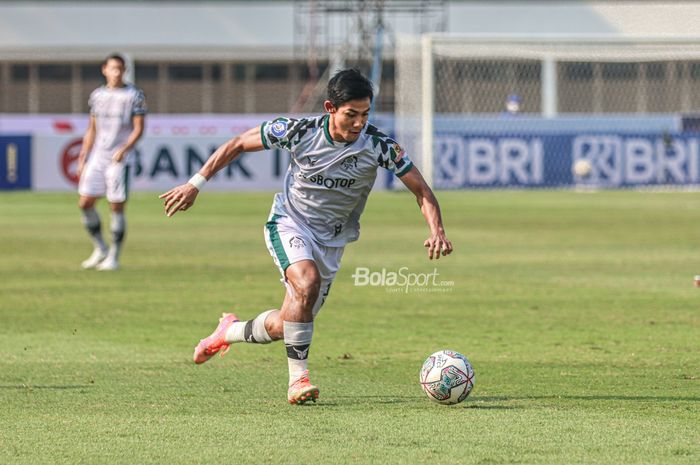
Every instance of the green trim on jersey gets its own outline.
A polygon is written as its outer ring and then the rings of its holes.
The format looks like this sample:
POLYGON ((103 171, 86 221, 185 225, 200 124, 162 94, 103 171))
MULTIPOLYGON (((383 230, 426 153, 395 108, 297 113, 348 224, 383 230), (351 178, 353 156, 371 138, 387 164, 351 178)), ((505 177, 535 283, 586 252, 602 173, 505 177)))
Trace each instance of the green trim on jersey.
POLYGON ((288 257, 285 251, 279 235, 276 220, 281 216, 274 214, 266 224, 266 227, 269 233, 270 240, 278 260, 283 271, 287 269, 290 265, 288 257))
POLYGON ((401 177, 408 173, 411 169, 413 167, 413 163, 409 161, 402 171, 396 174, 397 177, 401 177))
POLYGON ((263 122, 260 127, 260 132, 263 145, 265 149, 269 150, 270 148, 267 143, 266 138, 264 132, 264 130, 266 123, 267 122, 263 122))
POLYGON ((330 115, 328 114, 324 117, 325 119, 323 125, 324 133, 328 142, 333 145, 335 145, 332 139, 330 134, 328 124, 329 126, 330 115))

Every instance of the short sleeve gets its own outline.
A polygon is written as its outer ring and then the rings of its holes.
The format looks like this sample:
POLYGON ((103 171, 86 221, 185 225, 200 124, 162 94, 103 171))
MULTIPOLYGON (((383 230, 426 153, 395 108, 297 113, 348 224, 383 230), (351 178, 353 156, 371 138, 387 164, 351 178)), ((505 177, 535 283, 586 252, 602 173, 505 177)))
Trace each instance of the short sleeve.
POLYGON ((263 144, 266 149, 270 149, 273 147, 284 149, 291 151, 300 141, 302 136, 307 133, 308 125, 306 119, 297 119, 280 117, 270 121, 266 121, 261 124, 261 136, 263 144))
POLYGON ((145 97, 144 92, 140 89, 136 89, 136 92, 134 98, 132 110, 132 115, 144 115, 147 113, 147 109, 145 97))
POLYGON ((386 138, 378 143, 375 149, 378 153, 378 161, 381 166, 393 172, 396 176, 400 177, 408 173, 414 165, 402 147, 397 142, 390 138, 386 138))
POLYGON ((95 106, 97 98, 96 95, 99 89, 96 89, 91 92, 88 101, 89 112, 92 116, 96 114, 95 106))

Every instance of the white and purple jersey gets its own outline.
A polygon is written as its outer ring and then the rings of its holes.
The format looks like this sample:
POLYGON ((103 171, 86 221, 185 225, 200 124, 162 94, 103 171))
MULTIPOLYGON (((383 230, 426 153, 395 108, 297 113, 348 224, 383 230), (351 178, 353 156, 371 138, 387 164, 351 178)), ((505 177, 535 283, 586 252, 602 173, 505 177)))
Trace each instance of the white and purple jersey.
POLYGON ((351 143, 334 142, 328 129, 329 114, 321 116, 301 119, 279 118, 261 124, 261 136, 265 148, 277 147, 291 152, 291 163, 285 176, 283 192, 276 195, 272 211, 276 215, 289 216, 295 223, 304 228, 323 246, 340 247, 359 238, 359 219, 376 178, 377 170, 380 166, 393 172, 400 177, 407 173, 413 164, 398 143, 370 124, 366 124, 357 140, 351 143))

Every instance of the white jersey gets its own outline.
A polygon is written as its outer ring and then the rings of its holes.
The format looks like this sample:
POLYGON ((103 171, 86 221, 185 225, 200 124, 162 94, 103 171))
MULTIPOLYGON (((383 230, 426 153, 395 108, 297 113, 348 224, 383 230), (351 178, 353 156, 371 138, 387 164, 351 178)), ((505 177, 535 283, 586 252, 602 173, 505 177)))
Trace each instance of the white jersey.
POLYGON ((298 119, 280 118, 261 124, 261 135, 265 148, 275 147, 288 150, 291 154, 291 162, 285 177, 283 193, 276 194, 272 212, 276 215, 288 216, 297 224, 305 229, 323 246, 340 247, 359 238, 359 219, 376 178, 377 169, 381 166, 392 171, 399 177, 407 173, 413 165, 403 150, 396 142, 370 124, 366 124, 357 140, 351 143, 333 142, 328 129, 329 114, 317 117, 298 119))
POLYGON ((147 112, 144 93, 135 86, 129 84, 119 88, 99 87, 92 92, 89 99, 90 114, 95 117, 96 125, 96 135, 90 158, 90 162, 109 162, 114 151, 125 144, 133 129, 132 116, 137 115, 143 115, 147 112))

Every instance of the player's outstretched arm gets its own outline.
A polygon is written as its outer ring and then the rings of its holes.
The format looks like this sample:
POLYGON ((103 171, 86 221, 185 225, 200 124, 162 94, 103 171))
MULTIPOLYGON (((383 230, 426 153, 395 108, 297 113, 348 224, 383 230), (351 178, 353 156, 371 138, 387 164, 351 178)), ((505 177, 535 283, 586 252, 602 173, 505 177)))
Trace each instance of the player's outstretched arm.
POLYGON ((443 226, 439 204, 432 191, 425 181, 419 170, 414 166, 404 175, 400 178, 405 185, 416 197, 418 205, 430 228, 431 234, 429 238, 424 241, 424 245, 428 250, 428 255, 429 259, 439 259, 440 255, 447 255, 451 253, 453 249, 451 242, 447 238, 443 226))
POLYGON ((242 134, 231 139, 219 147, 209 158, 202 168, 186 183, 176 187, 159 196, 164 202, 165 213, 169 217, 181 210, 186 210, 193 205, 200 189, 207 180, 238 157, 241 153, 259 151, 264 148, 260 132, 260 126, 248 130, 242 134))

